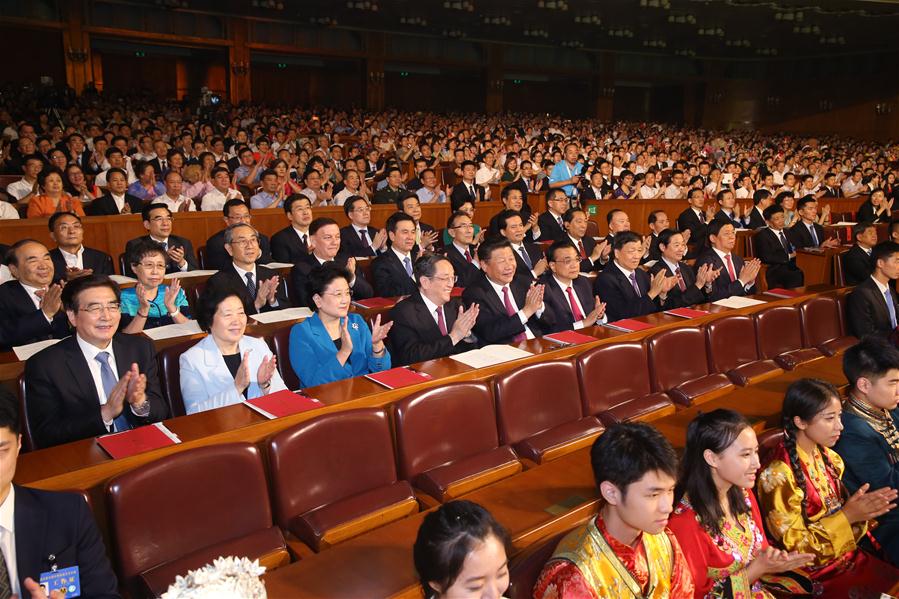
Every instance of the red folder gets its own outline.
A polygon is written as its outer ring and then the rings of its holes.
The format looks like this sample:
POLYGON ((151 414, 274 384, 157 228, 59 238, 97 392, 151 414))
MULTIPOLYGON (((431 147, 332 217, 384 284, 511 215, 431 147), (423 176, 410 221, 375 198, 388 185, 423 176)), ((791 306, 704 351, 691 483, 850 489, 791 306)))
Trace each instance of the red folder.
POLYGON ((776 297, 785 298, 793 298, 798 297, 803 294, 797 291, 780 288, 772 288, 764 292, 764 294, 771 295, 776 297))
POLYGON ((700 310, 684 307, 664 311, 664 313, 675 316, 690 319, 705 316, 709 314, 709 312, 704 310, 700 310))
POLYGON ((324 406, 319 400, 288 390, 277 392, 244 401, 245 405, 269 419, 273 419, 302 412, 324 406))
POLYGON ((611 328, 621 330, 628 332, 634 332, 653 328, 656 325, 632 319, 622 319, 605 325, 611 328))
POLYGON ((365 299, 353 300, 352 304, 358 307, 370 309, 374 308, 391 307, 395 305, 397 301, 393 298, 376 297, 365 299))
POLYGON ((365 377, 389 389, 394 389, 421 383, 429 380, 432 378, 429 374, 413 370, 406 367, 391 368, 393 369, 365 375, 365 377))
POLYGON ((118 459, 160 448, 180 443, 176 436, 161 423, 156 423, 151 425, 141 426, 124 432, 111 434, 96 438, 97 442, 103 450, 107 452, 113 459, 118 459))
POLYGON ((451 297, 461 297, 463 292, 464 292, 464 288, 462 287, 453 287, 453 288, 451 292, 451 297))
POLYGON ((571 330, 545 335, 542 338, 553 342, 565 345, 576 345, 595 341, 598 340, 594 337, 571 330))

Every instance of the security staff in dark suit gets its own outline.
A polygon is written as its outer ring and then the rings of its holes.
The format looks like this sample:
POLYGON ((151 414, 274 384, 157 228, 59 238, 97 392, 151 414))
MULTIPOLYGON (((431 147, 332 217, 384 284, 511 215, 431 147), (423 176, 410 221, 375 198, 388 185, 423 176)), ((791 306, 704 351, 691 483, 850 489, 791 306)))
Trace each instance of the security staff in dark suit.
POLYGON ((485 188, 475 182, 475 178, 478 166, 475 162, 466 160, 461 163, 462 174, 462 181, 455 185, 452 189, 450 196, 451 205, 458 206, 467 201, 474 203, 486 200, 486 192, 485 188))
POLYGON ((520 213, 510 210, 504 210, 497 215, 500 229, 499 228, 500 238, 506 239, 511 245, 517 264, 515 277, 527 283, 531 282, 546 271, 546 260, 539 245, 531 243, 525 243, 525 228, 520 213))
POLYGON ((899 314, 899 299, 894 288, 894 282, 899 276, 899 244, 891 241, 876 244, 872 250, 871 260, 873 267, 872 275, 857 285, 847 298, 846 316, 850 334, 860 339, 868 335, 888 336, 897 329, 897 314, 899 314))
POLYGON ((838 256, 841 264, 845 284, 851 286, 857 285, 870 277, 873 270, 871 262, 872 249, 877 243, 877 230, 874 224, 869 222, 860 222, 853 226, 853 239, 855 243, 849 250, 838 256))
POLYGON ((598 275, 594 284, 594 292, 606 305, 606 316, 612 321, 653 313, 661 309, 668 292, 676 283, 676 277, 667 277, 662 271, 652 277, 640 268, 640 260, 643 254, 642 241, 638 235, 629 231, 616 234, 613 248, 614 258, 606 268, 598 275))
POLYGON ((415 239, 416 228, 414 219, 405 213, 397 212, 389 217, 386 224, 390 245, 388 250, 373 260, 371 270, 375 295, 381 297, 394 297, 413 294, 417 288, 414 278, 413 264, 418 255, 415 239))
POLYGON ((817 202, 813 196, 807 196, 797 201, 797 213, 800 219, 789 228, 788 238, 796 249, 821 247, 828 248, 838 247, 839 243, 837 239, 827 239, 823 227, 817 223, 817 202))
POLYGON ((473 330, 480 346, 492 344, 517 343, 544 334, 554 329, 555 316, 545 305, 543 300, 544 288, 542 284, 532 284, 515 276, 516 263, 513 249, 506 239, 493 239, 482 243, 477 250, 483 274, 463 292, 463 300, 467 306, 478 305, 478 317, 473 330))
POLYGON ((456 277, 452 265, 445 256, 428 252, 422 255, 415 261, 414 270, 418 290, 396 305, 391 311, 392 326, 388 334, 388 343, 394 365, 404 365, 444 357, 477 348, 476 340, 471 333, 478 316, 478 304, 472 304, 465 310, 460 299, 451 296, 456 277))
POLYGON ((708 246, 708 224, 712 219, 711 209, 705 210, 705 197, 703 189, 691 188, 688 193, 689 207, 678 216, 677 223, 677 230, 682 231, 690 230, 690 236, 688 242, 688 251, 687 258, 694 258, 704 251, 708 246))
POLYGON ((591 283, 587 277, 580 276, 580 257, 577 249, 570 241, 562 240, 553 243, 546 252, 549 269, 538 280, 544 287, 544 303, 555 317, 551 333, 567 330, 576 330, 599 323, 606 322, 605 313, 605 305, 598 296, 594 296, 591 283))
POLYGON ((562 188, 548 190, 545 195, 546 201, 547 211, 539 215, 537 224, 540 231, 540 241, 556 241, 565 238, 562 216, 569 207, 569 201, 562 188))
MULTIPOLYGON (((221 270, 229 267, 232 261, 230 254, 225 250, 224 229, 209 237, 206 243, 206 262, 204 269, 221 270)), ((243 199, 234 198, 226 201, 223 207, 223 218, 226 227, 236 224, 244 224, 251 225, 252 219, 248 205, 243 199)), ((260 254, 256 261, 260 264, 266 264, 273 261, 269 239, 264 235, 259 233, 260 254)))
POLYGON ((599 271, 608 263, 611 252, 611 246, 606 239, 598 243, 593 238, 586 235, 588 223, 587 214, 579 208, 570 208, 563 216, 563 225, 566 231, 566 236, 563 240, 570 241, 575 247, 581 260, 580 265, 580 270, 585 273, 599 271))
POLYGON ((709 299, 715 301, 735 295, 750 295, 755 292, 755 281, 761 266, 761 261, 755 258, 746 262, 739 256, 732 252, 736 242, 736 234, 733 225, 714 220, 708 227, 709 240, 711 247, 698 257, 693 267, 696 272, 706 264, 710 264, 714 270, 720 270, 719 276, 713 281, 709 299))
POLYGON ((452 213, 447 222, 447 230, 452 242, 444 247, 444 254, 453 266, 458 286, 465 288, 476 278, 480 275, 479 264, 477 258, 477 246, 474 242, 474 228, 470 217, 461 211, 457 211, 452 213))
POLYGON ((290 223, 287 227, 275 233, 271 239, 271 246, 272 256, 276 262, 295 263, 308 254, 308 232, 309 226, 313 219, 313 212, 311 202, 307 196, 300 194, 292 194, 284 202, 283 208, 290 223))
MULTIPOLYGON (((198 269, 198 265, 192 244, 189 239, 172 234, 173 226, 173 214, 166 205, 157 203, 144 206, 142 210, 143 225, 149 234, 146 236, 130 240, 126 243, 125 255, 130 255, 134 244, 139 239, 151 239, 160 244, 166 252, 168 258, 167 260, 166 273, 184 272, 198 269)), ((130 266, 126 264, 126 276, 134 276, 130 266)))
POLYGON ((106 277, 93 275, 69 282, 63 290, 62 299, 68 319, 76 333, 32 356, 25 364, 25 379, 28 402, 28 417, 35 445, 41 448, 125 430, 163 420, 168 416, 168 409, 160 390, 154 345, 150 340, 138 335, 116 334, 120 319, 118 286, 106 277))
POLYGON ((109 275, 114 274, 113 264, 110 256, 104 252, 83 246, 84 231, 80 217, 71 212, 56 212, 49 219, 48 224, 51 238, 58 246, 49 252, 54 266, 54 281, 67 280, 91 274, 109 275))
POLYGON ((17 242, 7 250, 7 264, 14 279, 0 285, 0 347, 4 352, 13 347, 51 338, 63 338, 69 334, 68 322, 61 310, 61 285, 53 284, 54 268, 50 254, 45 246, 33 239, 24 239, 17 242))
POLYGON ((21 449, 21 428, 17 405, 10 393, 0 387, 0 447, 5 448, 0 463, 0 504, 10 517, 11 529, 4 532, 11 536, 13 555, 0 556, 0 584, 6 591, 25 599, 36 596, 47 597, 42 593, 38 594, 40 574, 77 566, 81 597, 95 599, 120 599, 116 577, 112 569, 97 525, 85 500, 79 494, 45 491, 12 484, 18 456, 21 449))
POLYGON ((369 225, 371 218, 371 204, 362 196, 350 196, 345 201, 343 207, 350 224, 340 229, 341 243, 340 253, 347 255, 362 258, 374 257, 387 250, 387 234, 386 229, 379 230, 369 225))
POLYGON ((667 310, 703 303, 708 300, 707 288, 711 289, 711 284, 720 273, 713 268, 710 264, 706 264, 695 272, 683 259, 687 250, 687 246, 683 238, 683 233, 667 229, 658 234, 660 257, 650 270, 650 274, 654 276, 661 271, 665 271, 665 276, 675 278, 676 282, 667 293, 666 299, 662 307, 667 310))
POLYGON ((796 264, 796 258, 795 249, 789 241, 784 230, 784 211, 782 206, 774 204, 765 209, 764 214, 768 226, 755 232, 753 239, 753 244, 756 257, 767 266, 766 273, 766 280, 769 288, 783 288, 790 289, 804 285, 804 273, 796 264))

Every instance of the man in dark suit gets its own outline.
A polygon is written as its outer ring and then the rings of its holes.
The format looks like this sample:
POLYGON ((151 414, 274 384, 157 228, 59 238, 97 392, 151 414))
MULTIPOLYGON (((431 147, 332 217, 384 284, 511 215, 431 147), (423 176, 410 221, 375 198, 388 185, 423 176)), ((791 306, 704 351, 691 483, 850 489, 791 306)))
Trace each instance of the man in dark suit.
POLYGON ((853 237, 855 244, 846 252, 838 256, 841 261, 842 270, 845 284, 851 286, 857 285, 870 277, 872 272, 871 257, 872 249, 877 243, 877 229, 871 222, 860 222, 853 226, 853 237))
POLYGON ((594 292, 606 305, 606 316, 612 321, 644 315, 659 311, 669 291, 676 283, 676 277, 666 277, 665 272, 659 272, 651 278, 639 265, 643 254, 643 244, 639 236, 627 230, 616 235, 613 247, 614 259, 597 277, 594 286, 594 292))
MULTIPOLYGON (((161 245, 167 254, 166 273, 184 272, 199 269, 192 244, 189 239, 172 234, 173 226, 173 214, 165 204, 151 204, 143 206, 142 213, 143 225, 148 232, 147 236, 130 240, 126 243, 125 254, 129 254, 138 239, 151 239, 161 245)), ((128 276, 135 276, 130 267, 126 262, 125 273, 128 276)))
POLYGON ((605 305, 599 298, 593 295, 592 286, 588 278, 580 276, 580 258, 577 248, 569 240, 560 240, 552 244, 546 251, 549 270, 537 280, 544 285, 544 303, 556 319, 551 332, 575 329, 576 330, 605 321, 605 305))
POLYGON ((586 213, 579 208, 570 208, 563 216, 563 225, 566 231, 566 237, 562 241, 570 241, 578 251, 581 272, 593 272, 601 270, 608 262, 611 251, 611 246, 606 239, 598 243, 591 237, 586 236, 588 221, 586 213))
POLYGON ((899 300, 895 291, 893 282, 899 277, 899 244, 891 241, 877 243, 872 250, 871 261, 873 269, 871 276, 859 283, 847 298, 846 316, 850 334, 860 339, 868 335, 889 336, 896 330, 899 311, 899 300))
POLYGON ((79 494, 46 491, 13 485, 18 455, 21 449, 21 425, 16 403, 10 393, 0 388, 0 446, 3 450, 3 458, 0 462, 0 502, 9 518, 3 528, 12 527, 5 532, 14 539, 10 554, 0 556, 5 575, 6 597, 11 593, 23 598, 48 596, 38 591, 41 573, 77 566, 82 597, 105 599, 120 599, 116 577, 111 567, 103 541, 89 507, 79 494))
POLYGON ((813 196, 807 196, 797 201, 797 213, 800 219, 789 228, 788 237, 795 248, 814 248, 818 247, 829 248, 837 247, 839 243, 836 238, 827 239, 823 227, 817 223, 817 202, 813 196))
POLYGON ((462 172, 462 181, 454 186, 450 195, 450 199, 452 206, 460 206, 467 201, 474 203, 486 200, 486 192, 485 188, 475 182, 475 177, 477 170, 477 164, 472 161, 464 161, 461 166, 462 172))
POLYGON ((388 335, 388 341, 394 365, 404 365, 444 357, 477 348, 476 340, 470 335, 478 316, 478 307, 475 303, 464 310, 460 299, 451 297, 455 279, 454 269, 447 258, 438 254, 427 253, 417 259, 414 268, 418 291, 396 305, 391 311, 392 326, 388 335))
POLYGON ((563 224, 562 216, 569 207, 569 201, 562 188, 548 190, 545 195, 546 200, 547 210, 538 217, 537 225, 540 231, 540 241, 557 241, 565 238, 565 232, 563 224))
POLYGON ((406 295, 410 295, 416 291, 417 287, 414 279, 413 264, 418 255, 415 240, 415 222, 413 218, 402 212, 396 212, 389 217, 386 224, 390 246, 388 250, 373 260, 371 268, 375 294, 380 297, 394 297, 406 295))
POLYGON ((687 258, 694 258, 706 249, 708 241, 708 224, 713 218, 712 207, 704 211, 705 199, 704 190, 694 188, 689 190, 688 195, 689 206, 677 218, 677 230, 682 231, 690 230, 690 236, 688 242, 688 251, 687 258))
POLYGON ((271 239, 271 252, 275 261, 289 263, 296 263, 308 254, 308 246, 309 226, 313 219, 313 212, 311 202, 307 196, 300 194, 292 194, 284 202, 283 208, 290 224, 285 228, 275 233, 271 239))
POLYGON ((291 294, 294 305, 313 308, 313 303, 307 291, 307 282, 309 273, 314 269, 328 262, 334 261, 339 266, 347 268, 353 277, 350 283, 353 299, 366 299, 373 296, 373 289, 357 266, 355 258, 342 252, 341 232, 339 226, 333 219, 321 217, 312 221, 309 228, 310 237, 313 247, 311 253, 302 258, 294 265, 290 275, 291 294))
POLYGON ((605 179, 601 171, 598 168, 590 174, 590 182, 585 188, 580 191, 580 201, 583 206, 585 201, 595 200, 602 200, 610 197, 613 191, 611 184, 605 179))
POLYGON ((842 195, 840 187, 836 182, 836 174, 829 172, 825 174, 824 183, 820 190, 824 194, 820 197, 831 198, 838 198, 842 195))
POLYGON ((432 251, 435 245, 438 241, 438 235, 434 227, 421 221, 422 212, 420 199, 414 192, 408 191, 404 191, 399 194, 396 202, 397 210, 406 214, 413 218, 416 226, 415 238, 419 251, 432 251))
POLYGON ((447 222, 447 231, 453 242, 443 247, 445 254, 452 265, 457 279, 457 285, 464 288, 473 282, 480 275, 480 271, 476 253, 478 245, 474 243, 474 228, 470 217, 461 211, 457 211, 452 213, 447 222))
POLYGON ((737 229, 742 229, 746 227, 748 223, 748 219, 740 214, 740 205, 736 203, 736 199, 734 193, 729 189, 723 189, 718 192, 716 198, 719 208, 713 218, 731 224, 737 229))
POLYGON ((281 284, 281 279, 277 272, 256 263, 260 252, 257 230, 249 225, 240 223, 226 227, 224 234, 225 247, 232 260, 230 265, 208 279, 207 286, 228 285, 240 294, 248 314, 265 312, 291 307, 284 290, 286 286, 281 284))
POLYGON ((768 226, 756 231, 753 238, 753 244, 755 255, 767 266, 766 273, 766 280, 769 288, 783 288, 790 289, 804 285, 804 273, 796 264, 795 248, 790 243, 784 231, 784 211, 782 206, 774 204, 765 209, 764 214, 768 226))
POLYGON ((510 183, 508 187, 519 189, 525 198, 528 194, 545 193, 549 181, 545 178, 537 178, 534 173, 534 167, 532 161, 526 160, 521 162, 520 167, 521 176, 510 183))
POLYGON ((56 212, 50 218, 48 223, 51 238, 58 246, 49 252, 54 266, 54 282, 71 279, 92 274, 109 275, 114 273, 112 260, 110 256, 98 250, 82 246, 84 231, 80 217, 71 212, 56 212))
POLYGON ((92 201, 87 208, 87 213, 93 216, 128 214, 139 214, 143 206, 143 200, 127 192, 128 185, 126 171, 120 168, 111 168, 106 172, 108 193, 92 201))
MULTIPOLYGON (((206 243, 206 269, 221 270, 226 268, 231 264, 232 260, 225 248, 224 229, 209 238, 206 243)), ((244 200, 235 198, 225 202, 223 209, 223 218, 226 227, 236 224, 246 224, 251 226, 252 217, 249 208, 244 200)), ((256 261, 260 264, 266 264, 273 261, 268 238, 260 232, 259 237, 260 254, 256 261)))
POLYGON ((529 284, 546 271, 546 261, 541 247, 536 244, 524 242, 525 236, 525 228, 520 213, 510 210, 504 210, 497 215, 500 238, 504 238, 510 242, 517 264, 515 277, 529 284))
POLYGON ((343 207, 345 213, 351 224, 341 228, 341 254, 362 258, 374 257, 387 250, 387 234, 386 229, 379 230, 369 225, 371 218, 371 205, 363 196, 351 196, 345 200, 343 207))
POLYGON ((753 194, 753 202, 754 206, 748 216, 748 228, 753 229, 765 228, 766 224, 763 213, 766 208, 774 203, 772 195, 770 191, 766 189, 758 189, 753 194))
MULTIPOLYGON (((501 194, 501 200, 505 210, 513 210, 519 212, 525 225, 525 241, 530 243, 540 236, 539 226, 537 224, 538 217, 533 214, 529 205, 524 201, 524 197, 519 188, 510 185, 503 188, 501 194)), ((487 237, 494 237, 499 235, 499 222, 498 217, 501 212, 491 218, 486 233, 487 237)))
POLYGON ((150 340, 138 335, 116 334, 120 319, 118 286, 106 277, 92 275, 77 279, 67 284, 61 295, 66 314, 76 333, 31 357, 25 364, 25 378, 28 401, 28 416, 35 444, 41 448, 125 430, 163 420, 168 414, 167 405, 161 394, 157 372, 155 350, 150 340))
POLYGON ((69 334, 68 322, 61 310, 61 285, 53 284, 54 268, 51 256, 46 247, 35 240, 25 239, 14 244, 8 251, 10 272, 14 279, 0 285, 0 348, 6 352, 12 347, 52 338, 61 339, 69 334))
POLYGON ((527 282, 515 276, 516 264, 513 249, 506 239, 493 239, 479 245, 478 256, 483 274, 463 292, 463 300, 467 306, 478 305, 478 316, 473 330, 480 345, 516 343, 545 334, 554 328, 555 317, 543 302, 544 286, 527 282))
POLYGON ((710 264, 706 264, 695 272, 683 259, 687 250, 687 245, 683 238, 683 233, 669 229, 665 229, 658 235, 660 255, 659 259, 650 270, 650 275, 655 276, 659 271, 664 271, 666 277, 674 277, 676 282, 667 293, 666 298, 662 307, 667 310, 677 308, 690 306, 706 302, 708 298, 706 290, 720 273, 713 268, 710 264))
POLYGON ((97 173, 96 165, 92 164, 91 159, 91 151, 86 148, 84 137, 78 133, 72 133, 66 139, 65 148, 65 152, 68 159, 68 164, 75 164, 79 166, 85 174, 97 173))
MULTIPOLYGON (((649 215, 647 221, 650 232, 649 238, 650 240, 649 246, 645 252, 642 262, 657 261, 660 259, 661 255, 658 245, 660 232, 669 229, 669 219, 667 214, 664 210, 658 209, 652 211, 649 215)), ((689 237, 689 232, 684 240, 685 245, 689 237)))
POLYGON ((736 233, 732 225, 718 221, 713 221, 708 227, 709 240, 712 246, 698 257, 694 267, 696 272, 706 264, 711 264, 712 269, 721 271, 719 276, 713 281, 709 299, 715 301, 735 295, 750 295, 756 292, 755 281, 761 266, 761 261, 755 258, 747 262, 732 252, 736 242, 736 233))

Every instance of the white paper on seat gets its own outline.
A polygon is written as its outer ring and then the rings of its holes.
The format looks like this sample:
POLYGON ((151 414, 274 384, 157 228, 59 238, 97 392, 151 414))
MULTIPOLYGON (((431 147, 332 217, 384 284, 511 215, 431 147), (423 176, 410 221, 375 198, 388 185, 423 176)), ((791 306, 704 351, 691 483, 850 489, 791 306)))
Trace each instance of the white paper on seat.
POLYGON ((137 279, 132 277, 121 275, 111 274, 113 275, 108 275, 109 279, 116 283, 120 285, 123 284, 133 283, 137 283, 137 279))
POLYGON ((761 300, 739 296, 733 296, 713 302, 714 305, 737 309, 759 305, 767 303, 767 302, 761 300))
POLYGON ((294 307, 255 314, 251 316, 254 321, 261 323, 271 323, 295 320, 302 318, 308 318, 312 316, 313 312, 307 307, 294 307))
POLYGON ((60 339, 50 339, 48 340, 44 340, 20 346, 13 347, 13 350, 17 358, 21 361, 25 361, 38 352, 57 343, 60 339))
POLYGON ((642 265, 645 266, 647 268, 652 268, 657 262, 657 260, 651 260, 646 262, 642 265))
POLYGON ((159 340, 191 335, 203 332, 195 320, 189 320, 184 323, 178 323, 142 330, 144 335, 154 340, 159 340))
POLYGON ((262 265, 265 267, 271 269, 290 268, 294 266, 292 263, 276 262, 272 262, 262 265))
POLYGON ((526 357, 533 355, 532 353, 515 347, 510 345, 490 345, 479 349, 473 350, 450 356, 448 357, 474 368, 482 368, 509 361, 526 357))
POLYGON ((837 226, 853 226, 857 224, 856 222, 841 221, 841 222, 831 224, 830 226, 836 227, 837 226))
POLYGON ((210 276, 215 274, 219 271, 215 270, 194 270, 192 271, 181 271, 173 273, 169 273, 165 275, 164 279, 185 278, 199 277, 206 276, 210 276))

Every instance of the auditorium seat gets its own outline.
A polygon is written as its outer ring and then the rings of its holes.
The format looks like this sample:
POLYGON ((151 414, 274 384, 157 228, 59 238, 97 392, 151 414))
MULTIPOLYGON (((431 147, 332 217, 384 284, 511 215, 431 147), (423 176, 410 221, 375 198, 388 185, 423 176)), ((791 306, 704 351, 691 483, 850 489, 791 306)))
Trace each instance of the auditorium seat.
POLYGON ((835 297, 825 296, 817 296, 804 301, 799 306, 802 328, 803 346, 816 348, 828 356, 839 355, 859 341, 856 337, 843 334, 840 325, 839 305, 835 297))
POLYGON ((653 393, 650 386, 648 362, 645 347, 639 342, 605 344, 580 354, 576 359, 578 382, 584 413, 595 415, 607 426, 616 422, 661 416, 674 412, 674 404, 667 393, 653 393))
POLYGON ((157 597, 179 576, 208 563, 220 556, 245 556, 270 568, 285 564, 289 559, 283 534, 273 523, 264 469, 259 449, 250 443, 231 443, 195 448, 163 457, 110 479, 106 487, 106 499, 115 556, 122 584, 135 598, 157 597))
POLYGON ((126 260, 126 254, 121 252, 118 256, 118 262, 121 275, 134 277, 134 274, 129 267, 126 260))
POLYGON ((279 328, 272 332, 270 336, 265 340, 270 341, 269 345, 276 357, 278 369, 284 382, 288 389, 295 390, 300 389, 301 384, 291 364, 289 356, 289 337, 293 324, 279 328))
POLYGON ((782 428, 778 427, 765 430, 757 436, 759 448, 759 457, 762 464, 765 464, 771 460, 771 454, 783 440, 784 436, 784 432, 782 428))
POLYGON ((751 317, 742 315, 721 317, 704 324, 710 371, 725 373, 731 381, 740 386, 745 386, 771 377, 784 372, 772 359, 760 359, 754 325, 751 317))
POLYGON ((388 413, 380 409, 360 409, 327 414, 304 422, 280 432, 269 439, 267 446, 272 483, 272 491, 275 520, 282 529, 291 533, 316 551, 417 512, 418 506, 411 485, 403 480, 398 480, 388 413))
POLYGON ((430 389, 414 394, 394 404, 397 453, 400 476, 425 493, 441 501, 449 500, 522 471, 522 466, 511 447, 499 443, 492 393, 485 383, 467 382, 452 384, 430 389))
POLYGON ((570 359, 530 364, 494 377, 494 391, 500 439, 500 443, 511 445, 519 456, 539 463, 553 459, 584 447, 588 447, 603 430, 601 423, 593 416, 583 414, 574 363, 570 359))
POLYGON ((847 252, 842 253, 837 255, 833 261, 834 283, 835 287, 842 287, 846 286, 846 283, 843 265, 843 259, 847 252))
POLYGON ((173 417, 182 416, 186 413, 180 387, 180 355, 199 342, 195 338, 163 348, 157 352, 157 362, 162 390, 168 403, 170 412, 173 417))
POLYGON ((31 424, 28 416, 25 378, 24 373, 19 375, 17 382, 17 389, 19 416, 22 439, 22 451, 27 452, 35 449, 33 441, 31 424))
POLYGON ((756 327, 756 333, 761 357, 765 359, 772 359, 785 369, 792 370, 800 364, 821 358, 825 355, 818 349, 811 347, 803 347, 803 341, 799 310, 794 306, 777 306, 759 311, 753 314, 756 327))
POLYGON ((509 565, 509 572, 510 586, 506 596, 510 599, 532 599, 534 587, 543 568, 554 552, 558 544, 566 534, 571 531, 567 530, 562 532, 555 534, 544 540, 527 548, 513 558, 509 565))
POLYGON ((206 246, 204 245, 197 248, 196 252, 198 263, 200 269, 207 269, 207 255, 206 246))
POLYGON ((653 391, 665 391, 678 403, 688 406, 718 397, 733 389, 733 384, 726 375, 720 372, 710 372, 706 351, 705 339, 702 330, 697 327, 684 327, 663 331, 654 335, 647 340, 647 347, 653 391))
POLYGON ((837 301, 840 330, 842 335, 849 335, 846 313, 847 298, 851 289, 846 289, 836 290, 835 297, 836 303, 837 301))

